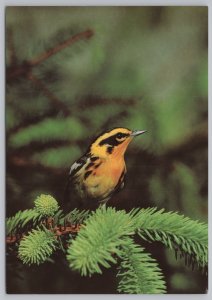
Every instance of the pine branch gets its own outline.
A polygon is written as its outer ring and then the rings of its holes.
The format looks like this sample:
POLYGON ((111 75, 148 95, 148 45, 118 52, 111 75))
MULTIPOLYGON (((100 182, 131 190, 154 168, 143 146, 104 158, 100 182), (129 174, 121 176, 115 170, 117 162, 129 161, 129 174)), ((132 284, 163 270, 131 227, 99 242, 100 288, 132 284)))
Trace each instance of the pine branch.
POLYGON ((27 145, 30 143, 40 142, 59 141, 67 141, 70 137, 71 133, 74 141, 78 140, 82 136, 84 132, 84 128, 77 117, 72 116, 67 118, 47 118, 40 122, 36 124, 28 126, 28 127, 18 131, 16 134, 10 136, 10 138, 8 141, 9 145, 13 148, 19 148, 27 145), (61 135, 61 131, 65 131, 63 135, 61 135), (74 126, 76 129, 74 130, 74 126))
POLYGON ((64 216, 62 210, 60 210, 57 202, 54 198, 49 195, 41 195, 34 200, 35 206, 33 209, 28 210, 20 211, 14 216, 6 220, 7 235, 6 240, 6 244, 14 244, 18 242, 24 238, 32 228, 41 225, 46 227, 46 229, 53 233, 56 239, 60 236, 64 236, 70 234, 74 234, 78 233, 84 221, 88 216, 90 212, 88 211, 80 211, 77 209, 75 209, 64 216))
POLYGON ((41 63, 52 56, 69 46, 82 39, 88 39, 92 37, 93 35, 93 31, 89 29, 87 30, 76 34, 65 41, 46 51, 34 58, 29 61, 29 65, 34 67, 35 66, 41 63))
MULTIPOLYGON (((81 227, 81 225, 77 224, 78 225, 62 226, 56 226, 53 228, 52 229, 48 228, 49 233, 50 232, 54 235, 56 239, 61 236, 64 236, 70 234, 74 234, 78 233, 81 227)), ((19 242, 27 236, 27 234, 23 233, 20 234, 12 235, 6 237, 6 243, 12 245, 10 244, 14 244, 18 242, 19 242)))
POLYGON ((10 161, 9 163, 13 166, 21 168, 28 168, 32 169, 33 168, 41 171, 43 172, 47 171, 46 172, 58 175, 59 175, 63 172, 61 170, 57 170, 59 169, 54 167, 44 165, 44 164, 38 162, 31 159, 25 158, 27 157, 22 157, 14 155, 12 156, 10 156, 10 161))
POLYGON ((85 210, 81 211, 77 209, 74 209, 63 217, 60 222, 66 224, 81 224, 85 222, 85 221, 88 217, 90 213, 90 211, 89 210, 85 210))
POLYGON ((17 212, 14 217, 7 218, 6 223, 6 231, 7 235, 12 234, 16 234, 21 228, 22 234, 26 228, 25 227, 30 225, 36 227, 38 224, 38 222, 43 222, 44 219, 50 217, 54 214, 59 210, 59 207, 57 202, 53 197, 49 195, 42 194, 36 198, 34 202, 35 205, 33 209, 30 209, 22 211, 17 212))
POLYGON ((165 213, 164 210, 156 211, 156 208, 140 209, 132 209, 129 214, 124 211, 118 211, 114 208, 103 206, 92 212, 88 211, 80 211, 75 209, 64 216, 63 211, 59 209, 58 203, 52 196, 42 194, 34 200, 35 205, 34 209, 18 212, 14 217, 7 219, 7 232, 11 235, 7 237, 7 244, 13 244, 17 247, 19 241, 18 255, 22 262, 28 264, 39 264, 45 262, 57 248, 67 253, 67 258, 69 265, 73 270, 77 270, 83 275, 91 275, 95 273, 102 273, 101 267, 109 268, 113 264, 120 262, 119 271, 117 275, 120 279, 118 287, 118 291, 124 293, 134 293, 138 294, 161 293, 165 293, 165 285, 162 273, 155 260, 138 245, 134 244, 132 237, 137 233, 143 239, 151 242, 156 241, 160 241, 171 249, 180 250, 182 254, 193 263, 197 262, 200 267, 206 267, 207 263, 207 225, 190 219, 173 212, 165 213), (33 226, 37 228, 36 230, 32 228, 33 226))
POLYGON ((24 76, 24 77, 31 73, 33 67, 34 67, 38 65, 49 58, 50 57, 55 54, 69 46, 70 46, 76 42, 81 39, 88 39, 93 36, 93 31, 91 30, 88 30, 81 32, 73 36, 61 43, 56 45, 52 48, 40 54, 36 57, 28 61, 24 61, 20 66, 13 66, 7 70, 7 80, 8 82, 17 78, 18 77, 24 76))
POLYGON ((133 234, 133 230, 131 218, 123 211, 116 211, 114 208, 102 206, 85 221, 85 225, 82 227, 75 240, 72 241, 67 252, 68 253, 67 258, 72 269, 77 270, 83 275, 91 275, 94 273, 102 273, 100 266, 103 266, 109 268, 111 263, 116 263, 117 261, 116 257, 121 255, 120 245, 122 244, 123 236, 133 234))
POLYGON ((207 225, 198 221, 191 220, 190 218, 186 217, 175 212, 164 212, 164 210, 156 211, 156 208, 151 208, 149 209, 143 209, 134 213, 134 217, 136 229, 140 237, 150 242, 155 241, 160 241, 166 246, 176 251, 180 251, 182 255, 192 263, 196 262, 200 267, 205 267, 208 262, 208 246, 207 225))
POLYGON ((18 255, 24 264, 29 264, 27 265, 35 264, 39 265, 40 263, 45 262, 47 258, 49 258, 51 254, 52 254, 56 247, 56 240, 54 235, 51 231, 38 229, 37 230, 33 230, 26 236, 21 240, 18 251, 18 255))
POLYGON ((147 253, 145 253, 143 248, 133 242, 131 238, 128 237, 123 240, 123 243, 121 247, 122 251, 122 256, 121 254, 122 261, 120 265, 118 274, 117 275, 120 279, 117 290, 121 293, 134 294, 155 294, 164 293, 166 290, 165 283, 162 272, 158 266, 157 262, 147 253))
POLYGON ((42 216, 36 211, 33 209, 27 209, 29 210, 19 211, 14 215, 14 216, 7 219, 6 222, 6 234, 8 235, 12 235, 17 233, 21 230, 20 229, 22 230, 30 224, 34 224, 34 226, 39 222, 42 216))
POLYGON ((123 211, 116 211, 111 208, 103 208, 97 210, 96 213, 90 216, 80 231, 77 237, 70 245, 67 258, 70 264, 70 267, 81 272, 82 275, 92 274, 96 272, 101 273, 100 266, 110 267, 110 263, 116 263, 116 259, 120 254, 120 247, 123 241, 123 237, 132 234, 138 233, 144 239, 150 241, 159 241, 172 249, 180 250, 182 255, 189 255, 192 263, 196 262, 198 266, 203 267, 207 265, 207 227, 206 225, 177 214, 178 213, 164 213, 163 210, 157 212, 155 208, 145 209, 134 209, 128 215, 123 211))

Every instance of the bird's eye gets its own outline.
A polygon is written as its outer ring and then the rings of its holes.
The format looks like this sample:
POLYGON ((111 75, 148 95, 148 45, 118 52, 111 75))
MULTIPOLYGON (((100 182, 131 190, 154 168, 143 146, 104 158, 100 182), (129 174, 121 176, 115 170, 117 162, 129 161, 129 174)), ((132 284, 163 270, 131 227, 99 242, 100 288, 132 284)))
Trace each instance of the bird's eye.
POLYGON ((123 134, 122 133, 118 133, 117 136, 118 140, 119 139, 123 138, 123 134))
POLYGON ((116 136, 116 140, 120 142, 125 140, 127 136, 127 134, 122 133, 118 133, 116 136))

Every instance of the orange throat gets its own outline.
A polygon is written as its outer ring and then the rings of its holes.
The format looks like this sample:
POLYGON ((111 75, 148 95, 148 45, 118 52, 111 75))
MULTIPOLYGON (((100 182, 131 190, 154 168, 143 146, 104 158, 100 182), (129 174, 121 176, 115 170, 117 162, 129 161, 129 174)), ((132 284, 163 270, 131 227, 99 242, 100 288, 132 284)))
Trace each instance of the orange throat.
POLYGON ((113 158, 118 159, 123 159, 124 161, 124 155, 127 148, 129 144, 132 140, 132 138, 128 138, 127 140, 117 147, 115 147, 112 154, 111 155, 113 158))

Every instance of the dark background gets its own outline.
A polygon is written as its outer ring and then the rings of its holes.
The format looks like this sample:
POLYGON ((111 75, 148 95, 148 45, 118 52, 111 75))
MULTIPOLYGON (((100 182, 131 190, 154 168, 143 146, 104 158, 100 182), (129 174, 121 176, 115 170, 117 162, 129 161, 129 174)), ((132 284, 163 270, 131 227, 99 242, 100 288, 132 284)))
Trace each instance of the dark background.
MULTIPOLYGON (((127 184, 124 190, 114 197, 108 204, 127 210, 136 207, 156 206, 160 208, 177 211, 192 218, 207 222, 208 162, 207 151, 208 85, 207 7, 13 7, 8 7, 6 11, 6 66, 7 70, 6 101, 7 175, 7 197, 6 201, 7 215, 10 216, 21 209, 31 208, 34 200, 40 193, 49 193, 61 202, 70 165, 83 154, 94 137, 101 132, 118 126, 149 131, 132 142, 126 154, 127 170, 127 184), (69 39, 76 34, 79 40, 53 55, 41 59, 40 53, 46 55, 48 50, 69 39)), ((117 284, 115 275, 116 269, 105 270, 102 276, 96 275, 91 278, 82 278, 68 268, 64 259, 58 253, 52 260, 38 267, 25 267, 14 257, 8 258, 7 293, 115 293, 117 284)), ((197 270, 185 267, 183 260, 175 260, 174 253, 159 244, 146 244, 145 246, 158 261, 166 277, 169 293, 205 293, 207 284, 206 276, 197 270)))

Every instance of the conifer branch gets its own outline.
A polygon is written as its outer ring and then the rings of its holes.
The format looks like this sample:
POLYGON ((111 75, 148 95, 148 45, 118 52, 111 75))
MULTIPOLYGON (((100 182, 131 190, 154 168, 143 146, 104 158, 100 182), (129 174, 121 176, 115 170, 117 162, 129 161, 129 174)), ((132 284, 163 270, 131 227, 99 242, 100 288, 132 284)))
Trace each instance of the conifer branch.
POLYGON ((87 30, 76 34, 63 42, 54 46, 54 47, 40 54, 36 57, 28 61, 24 61, 21 65, 17 66, 8 68, 7 73, 7 80, 8 82, 17 78, 17 77, 24 76, 29 76, 27 75, 31 73, 32 68, 38 65, 50 57, 55 54, 78 41, 82 39, 88 39, 93 36, 93 31, 91 30, 87 30))
POLYGON ((61 171, 54 167, 49 166, 45 166, 44 164, 38 162, 31 159, 25 158, 27 157, 22 157, 14 155, 11 155, 10 158, 10 164, 20 168, 36 168, 37 170, 46 171, 60 175, 61 173, 61 171))
POLYGON ((42 53, 36 57, 32 59, 28 62, 30 66, 34 66, 33 67, 41 63, 52 56, 69 46, 82 39, 88 39, 92 37, 93 35, 93 31, 89 29, 87 30, 76 34, 63 42, 48 50, 42 53))
MULTIPOLYGON (((55 238, 57 238, 60 236, 64 236, 70 234, 74 234, 78 233, 81 227, 81 225, 72 225, 68 226, 57 226, 52 229, 47 228, 49 229, 48 230, 54 234, 55 238)), ((26 234, 17 234, 15 235, 11 235, 6 237, 6 243, 9 244, 13 244, 18 242, 24 238, 25 238, 26 234)))
POLYGON ((24 228, 31 223, 33 223, 35 227, 37 223, 37 222, 41 220, 42 216, 36 211, 33 209, 27 209, 29 210, 19 211, 14 215, 14 216, 7 219, 6 222, 6 234, 9 235, 15 234, 19 232, 20 230, 24 231, 24 228))
POLYGON ((30 230, 40 225, 45 226, 45 228, 53 233, 56 239, 60 236, 64 236, 70 234, 74 234, 78 233, 84 221, 88 216, 90 212, 88 211, 80 211, 77 209, 75 209, 64 216, 63 211, 59 209, 57 201, 52 197, 48 195, 41 195, 34 200, 35 207, 32 209, 16 212, 15 216, 11 217, 6 220, 6 235, 7 233, 6 242, 8 244, 13 244, 18 242, 24 238, 30 230))
POLYGON ((15 249, 19 242, 18 252, 18 256, 25 264, 39 264, 47 260, 53 252, 59 249, 66 253, 67 260, 71 269, 79 271, 82 276, 91 275, 95 273, 102 274, 102 267, 110 268, 112 264, 116 264, 119 270, 117 276, 120 280, 118 286, 118 291, 122 293, 164 293, 166 289, 162 273, 155 260, 138 245, 134 243, 133 237, 137 234, 143 239, 150 242, 159 241, 168 247, 177 251, 192 263, 197 263, 199 267, 206 268, 208 259, 207 256, 207 225, 190 219, 174 212, 165 212, 156 208, 140 209, 134 209, 127 213, 123 210, 118 211, 114 208, 103 206, 99 207, 96 211, 79 211, 77 208, 65 215, 58 205, 57 201, 51 195, 41 195, 35 199, 35 206, 33 209, 19 212, 13 217, 7 219, 7 243, 15 249))
POLYGON ((208 262, 208 246, 207 225, 198 221, 191 220, 190 218, 186 217, 175 212, 164 212, 164 209, 157 211, 156 212, 156 208, 151 208, 147 209, 142 209, 134 214, 136 229, 140 237, 146 240, 151 242, 155 241, 159 241, 169 248, 181 253, 181 256, 185 256, 188 264, 193 264, 196 262, 199 267, 205 267, 208 262))
POLYGON ((24 264, 29 264, 27 265, 35 264, 39 265, 41 263, 46 261, 46 259, 50 257, 50 256, 56 248, 56 242, 54 234, 50 231, 38 229, 37 230, 33 230, 21 240, 18 251, 18 255, 24 264))
POLYGON ((129 216, 123 211, 116 211, 114 208, 102 206, 85 221, 85 224, 78 234, 75 240, 71 241, 68 251, 67 259, 71 268, 79 271, 83 275, 91 275, 94 273, 102 273, 101 266, 109 268, 111 264, 115 264, 117 261, 117 256, 121 255, 120 245, 122 244, 122 237, 124 236, 133 234, 132 222, 129 216))
POLYGON ((132 238, 126 237, 123 241, 121 248, 122 248, 121 263, 117 270, 119 270, 117 276, 120 279, 117 290, 121 293, 134 294, 154 294, 163 293, 166 291, 166 287, 163 275, 161 270, 158 266, 157 262, 147 253, 145 253, 143 248, 133 242, 132 238))

